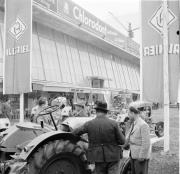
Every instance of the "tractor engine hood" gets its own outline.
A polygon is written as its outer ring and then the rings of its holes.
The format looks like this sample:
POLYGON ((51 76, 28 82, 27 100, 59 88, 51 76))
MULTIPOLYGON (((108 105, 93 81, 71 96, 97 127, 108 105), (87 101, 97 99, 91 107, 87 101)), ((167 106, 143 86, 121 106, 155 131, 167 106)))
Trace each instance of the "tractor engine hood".
POLYGON ((0 146, 0 151, 9 152, 17 152, 17 149, 22 147, 23 146, 36 137, 44 133, 44 129, 42 129, 40 125, 32 123, 24 122, 26 123, 19 123, 12 126, 8 129, 4 131, 1 135, 0 146))
POLYGON ((67 118, 64 122, 63 120, 62 124, 67 126, 72 130, 73 130, 80 127, 86 123, 87 122, 94 119, 96 117, 71 117, 67 118))

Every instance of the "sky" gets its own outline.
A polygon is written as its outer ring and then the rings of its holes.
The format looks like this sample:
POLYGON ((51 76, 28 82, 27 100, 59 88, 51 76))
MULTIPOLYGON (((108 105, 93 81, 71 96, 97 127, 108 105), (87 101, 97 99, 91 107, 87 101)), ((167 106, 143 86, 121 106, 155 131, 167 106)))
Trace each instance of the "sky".
MULTIPOLYGON (((139 21, 140 17, 139 12, 139 0, 72 0, 76 3, 88 11, 93 14, 100 19, 109 24, 113 27, 119 30, 122 34, 127 35, 127 31, 114 19, 110 13, 111 13, 118 18, 122 25, 123 24, 127 29, 128 27, 128 23, 131 22, 132 24, 132 28, 136 28, 140 26, 140 22, 139 21)), ((138 29, 139 30, 135 30, 134 35, 135 35, 134 40, 137 42, 141 41, 140 40, 140 30, 138 29)))

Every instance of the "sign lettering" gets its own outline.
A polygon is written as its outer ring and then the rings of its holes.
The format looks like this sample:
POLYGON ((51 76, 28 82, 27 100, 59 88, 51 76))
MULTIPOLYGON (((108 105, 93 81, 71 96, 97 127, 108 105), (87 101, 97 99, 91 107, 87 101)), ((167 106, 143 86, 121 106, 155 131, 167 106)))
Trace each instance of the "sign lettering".
MULTIPOLYGON (((143 51, 143 55, 146 56, 153 56, 162 55, 163 53, 163 45, 161 44, 159 45, 153 45, 148 47, 144 47, 143 51)), ((179 54, 179 44, 169 44, 169 51, 168 49, 169 54, 179 54)))

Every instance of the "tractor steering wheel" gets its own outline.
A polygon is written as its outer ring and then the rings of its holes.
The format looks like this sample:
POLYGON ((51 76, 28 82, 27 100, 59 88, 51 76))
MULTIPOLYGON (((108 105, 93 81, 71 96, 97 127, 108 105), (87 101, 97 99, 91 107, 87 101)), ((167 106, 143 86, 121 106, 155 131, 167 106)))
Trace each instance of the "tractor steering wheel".
POLYGON ((56 111, 60 108, 58 105, 53 105, 55 106, 49 106, 44 109, 38 113, 38 116, 49 115, 56 111))
MULTIPOLYGON (((55 128, 56 131, 57 129, 57 128, 56 124, 52 115, 52 113, 58 110, 59 109, 61 108, 57 105, 53 105, 55 106, 49 106, 44 109, 38 113, 38 116, 36 118, 36 122, 37 122, 39 117, 42 116, 46 115, 50 115, 50 117, 55 128)), ((50 124, 50 123, 48 120, 49 124, 50 124)))

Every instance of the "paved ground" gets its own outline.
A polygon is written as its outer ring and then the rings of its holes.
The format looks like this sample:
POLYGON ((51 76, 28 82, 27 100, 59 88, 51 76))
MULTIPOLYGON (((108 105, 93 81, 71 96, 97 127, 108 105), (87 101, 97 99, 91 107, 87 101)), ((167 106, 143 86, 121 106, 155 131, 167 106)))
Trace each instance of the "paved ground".
MULTIPOLYGON (((170 109, 170 149, 169 153, 164 154, 163 151, 163 141, 159 142, 154 144, 152 148, 152 158, 150 162, 149 170, 149 174, 179 174, 179 123, 178 110, 176 109, 170 109)), ((161 109, 152 112, 154 121, 158 121, 163 120, 163 110, 161 109)))

